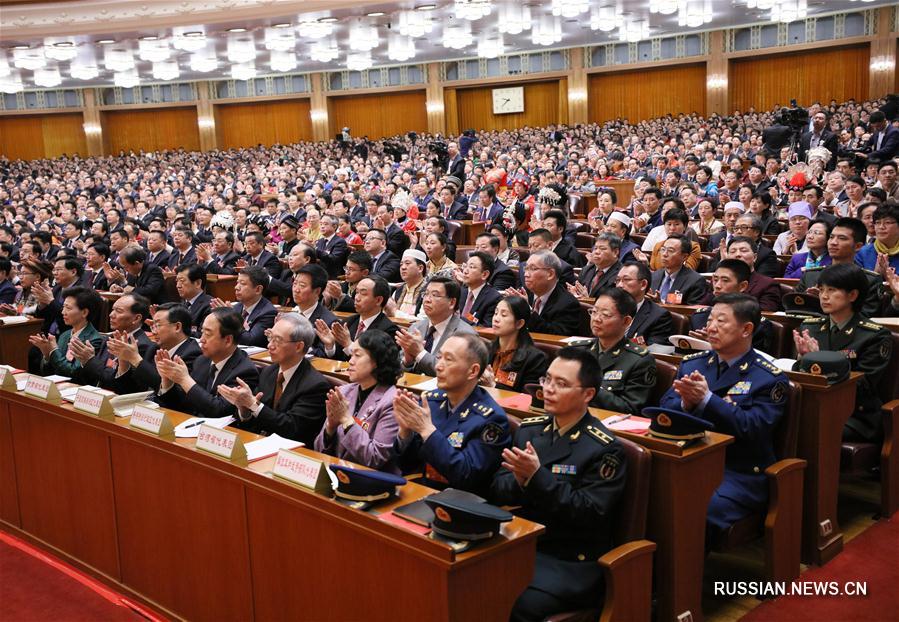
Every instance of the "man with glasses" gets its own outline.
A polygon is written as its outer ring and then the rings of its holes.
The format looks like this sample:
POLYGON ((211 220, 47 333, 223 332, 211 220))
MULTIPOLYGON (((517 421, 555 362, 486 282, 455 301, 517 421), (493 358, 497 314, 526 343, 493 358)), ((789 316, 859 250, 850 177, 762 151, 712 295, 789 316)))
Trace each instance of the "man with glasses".
POLYGON ((427 285, 423 297, 422 307, 426 315, 425 319, 420 320, 411 326, 409 330, 399 329, 396 334, 396 341, 403 352, 403 363, 407 371, 431 376, 435 374, 436 354, 447 339, 457 334, 476 334, 476 330, 454 313, 460 297, 460 287, 457 282, 447 277, 433 277, 427 285))
MULTIPOLYGON (((772 249, 761 242, 761 220, 757 214, 747 213, 738 217, 734 225, 733 234, 750 238, 755 246, 757 255, 754 266, 756 272, 772 278, 779 278, 781 273, 779 261, 772 249)), ((710 268, 713 272, 722 258, 727 258, 726 252, 723 256, 712 261, 710 268)))
POLYGON ((311 365, 305 354, 315 337, 315 332, 309 321, 299 313, 282 314, 271 330, 268 342, 268 350, 272 363, 260 372, 258 388, 262 390, 257 392, 240 378, 235 379, 237 386, 220 385, 217 390, 221 396, 236 408, 239 420, 238 427, 257 433, 274 434, 312 446, 325 421, 325 402, 331 386, 327 379, 311 365))
POLYGON ((685 265, 686 259, 689 255, 692 245, 691 241, 683 235, 671 235, 663 244, 660 250, 662 267, 652 274, 651 286, 661 304, 668 304, 689 305, 700 304, 705 300, 707 293, 707 284, 705 278, 685 265))
POLYGON ((178 267, 175 276, 176 289, 182 304, 188 311, 191 317, 191 325, 195 337, 199 337, 199 333, 206 317, 210 313, 212 297, 205 292, 207 277, 205 268, 198 264, 192 263, 178 267))
POLYGON ((615 283, 615 287, 622 289, 632 297, 636 305, 636 309, 632 321, 625 332, 626 338, 639 345, 668 344, 668 337, 674 332, 672 317, 670 312, 646 297, 652 278, 652 274, 647 265, 639 262, 628 262, 619 270, 615 283))
POLYGON ((341 360, 348 360, 351 355, 350 344, 367 330, 382 330, 394 339, 399 328, 382 312, 390 297, 390 286, 381 276, 373 275, 360 280, 356 288, 354 300, 356 315, 352 316, 346 323, 335 321, 330 326, 320 318, 315 321, 315 329, 323 347, 326 357, 341 360))
POLYGON ((354 300, 356 288, 359 282, 370 274, 372 269, 372 259, 369 253, 363 250, 351 253, 344 268, 345 280, 341 282, 330 280, 326 286, 323 297, 323 302, 330 310, 337 311, 350 312, 354 311, 354 300))
POLYGON ((574 296, 566 290, 565 284, 560 282, 561 260, 552 251, 542 250, 530 255, 523 270, 524 274, 525 288, 505 290, 504 295, 512 295, 526 298, 532 306, 532 313, 527 327, 529 331, 561 335, 577 335, 581 329, 581 313, 580 304, 574 296))
POLYGON ((493 478, 490 499, 492 503, 521 507, 516 513, 525 518, 546 525, 546 531, 538 538, 535 571, 531 583, 516 601, 510 619, 514 621, 542 620, 561 612, 599 607, 602 592, 603 571, 596 561, 612 547, 612 529, 626 481, 626 457, 621 444, 603 424, 587 411, 602 382, 596 359, 583 349, 567 347, 559 351, 541 382, 547 415, 524 419, 515 434, 512 448, 502 451, 503 467, 493 478))
POLYGON ((899 272, 899 206, 887 203, 874 210, 872 218, 874 224, 875 238, 874 242, 866 245, 857 252, 855 259, 855 263, 868 270, 876 272, 883 277, 887 276, 890 267, 899 272))
POLYGON ((394 445, 400 467, 406 472, 418 471, 424 466, 423 483, 432 487, 442 488, 448 486, 482 495, 487 493, 494 474, 500 466, 502 450, 510 445, 509 424, 505 412, 478 382, 488 364, 488 350, 482 339, 474 334, 457 334, 445 340, 436 359, 435 370, 438 390, 423 392, 420 397, 400 388, 394 399, 394 416, 398 425, 398 434, 394 445))
POLYGON ((390 283, 397 282, 400 280, 399 271, 399 266, 400 262, 399 257, 391 251, 387 249, 387 240, 386 233, 381 229, 372 229, 365 235, 364 249, 368 252, 372 259, 372 263, 371 274, 381 276, 390 283))
POLYGON ((591 331, 595 339, 589 350, 599 362, 601 376, 592 405, 602 408, 628 414, 638 414, 648 402, 656 381, 657 371, 655 360, 647 348, 631 342, 626 335, 636 313, 636 303, 626 291, 616 288, 606 288, 600 292, 593 306, 589 311, 591 331))

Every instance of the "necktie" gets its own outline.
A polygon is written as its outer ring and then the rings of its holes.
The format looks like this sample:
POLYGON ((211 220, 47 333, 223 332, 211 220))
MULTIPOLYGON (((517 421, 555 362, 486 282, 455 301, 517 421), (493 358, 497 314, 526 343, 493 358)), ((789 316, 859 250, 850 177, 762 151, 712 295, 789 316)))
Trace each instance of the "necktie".
POLYGON ((603 271, 597 268, 595 276, 593 280, 590 289, 591 293, 598 285, 604 273, 603 271))
POLYGON ((255 266, 257 262, 256 258, 253 258, 251 257, 248 262, 248 265, 251 266, 255 266))
POLYGON ((276 410, 278 406, 278 404, 283 392, 284 382, 285 378, 283 373, 279 372, 276 382, 274 397, 272 405, 272 408, 276 410))
POLYGON ((473 293, 469 291, 468 299, 467 297, 466 303, 463 309, 463 316, 467 318, 471 312, 475 298, 473 293))
POLYGON ((436 329, 432 324, 427 333, 424 343, 425 350, 430 353, 432 351, 436 329))
POLYGON ((718 366, 718 377, 721 378, 727 371, 729 367, 726 361, 719 361, 718 366))
POLYGON ((148 258, 148 263, 152 264, 153 262, 154 264, 155 257, 155 253, 150 253, 149 257, 148 258))
POLYGON ((660 302, 665 303, 672 284, 672 281, 670 275, 666 274, 660 289, 660 302))
POLYGON ((361 317, 359 319, 359 323, 357 329, 354 339, 358 339, 361 334, 365 331, 365 325, 361 317))
POLYGON ((534 305, 534 313, 538 314, 539 315, 542 309, 543 303, 543 302, 542 298, 537 298, 534 305))
POLYGON ((206 388, 208 393, 213 393, 213 389, 215 385, 215 383, 219 370, 217 366, 213 365, 211 371, 211 372, 206 388))
POLYGON ((248 321, 249 313, 248 313, 245 308, 242 313, 242 320, 245 327, 248 321))

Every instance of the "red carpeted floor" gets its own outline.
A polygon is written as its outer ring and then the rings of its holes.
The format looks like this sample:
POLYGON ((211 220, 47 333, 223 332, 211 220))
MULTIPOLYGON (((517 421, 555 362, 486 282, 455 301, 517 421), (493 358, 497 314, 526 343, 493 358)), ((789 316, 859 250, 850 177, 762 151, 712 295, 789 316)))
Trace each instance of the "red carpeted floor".
POLYGON ((862 621, 866 622, 893 621, 899 619, 899 514, 888 521, 881 521, 871 527, 844 546, 844 550, 825 566, 811 569, 801 575, 798 581, 807 582, 836 582, 841 589, 846 582, 866 582, 866 596, 783 596, 763 603, 741 619, 741 622, 773 622, 803 620, 837 622, 862 621))
POLYGON ((108 622, 130 622, 162 619, 143 609, 109 588, 53 557, 8 534, 0 532, 0 620, 7 622, 108 622))

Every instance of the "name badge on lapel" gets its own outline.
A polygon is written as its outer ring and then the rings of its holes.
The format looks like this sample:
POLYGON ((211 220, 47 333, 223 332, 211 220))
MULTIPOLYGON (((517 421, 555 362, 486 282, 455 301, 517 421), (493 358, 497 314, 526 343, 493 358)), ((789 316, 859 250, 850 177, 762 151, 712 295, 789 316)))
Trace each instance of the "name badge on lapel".
POLYGON ((458 431, 452 433, 448 436, 448 440, 450 445, 455 448, 461 448, 464 438, 464 433, 458 431))
POLYGON ((603 379, 606 380, 621 380, 623 377, 623 370, 610 370, 604 374, 603 379))
POLYGON ((551 468, 551 473, 556 474, 575 475, 577 471, 576 465, 554 464, 551 468))

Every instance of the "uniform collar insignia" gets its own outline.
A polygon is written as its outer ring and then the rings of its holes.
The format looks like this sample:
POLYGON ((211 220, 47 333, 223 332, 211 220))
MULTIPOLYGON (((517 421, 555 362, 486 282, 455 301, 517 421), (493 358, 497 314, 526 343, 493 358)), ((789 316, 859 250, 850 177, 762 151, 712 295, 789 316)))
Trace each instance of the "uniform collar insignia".
POLYGON ((747 362, 742 363, 739 368, 740 370, 741 371, 745 371, 748 369, 749 365, 749 363, 747 362))

